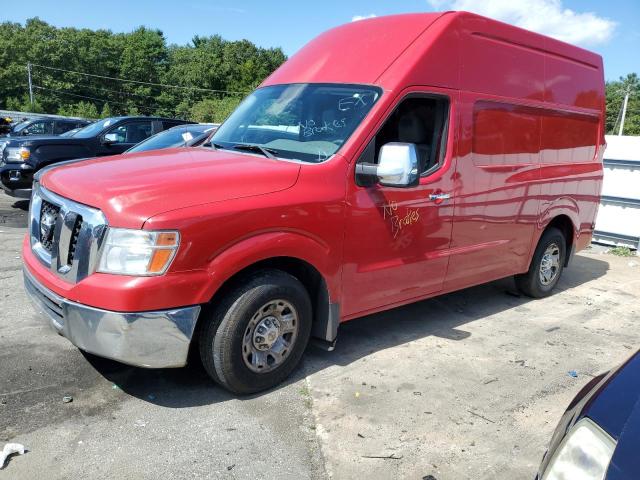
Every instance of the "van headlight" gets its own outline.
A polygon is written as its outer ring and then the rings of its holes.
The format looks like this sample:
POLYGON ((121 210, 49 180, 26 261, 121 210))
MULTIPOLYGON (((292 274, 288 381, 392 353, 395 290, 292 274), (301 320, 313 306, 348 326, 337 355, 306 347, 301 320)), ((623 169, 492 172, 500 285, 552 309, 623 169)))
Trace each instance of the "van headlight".
POLYGON ((605 476, 616 446, 616 442, 590 419, 584 418, 577 423, 566 436, 554 454, 545 471, 542 480, 570 480, 574 479, 591 480, 603 480, 605 476))
POLYGON ((17 147, 7 147, 5 153, 5 161, 8 163, 22 163, 30 158, 30 152, 29 148, 23 147, 15 148, 17 147))
POLYGON ((140 276, 161 275, 166 271, 174 257, 179 245, 179 231, 151 231, 115 228, 109 228, 103 246, 99 264, 98 271, 104 273, 140 276))

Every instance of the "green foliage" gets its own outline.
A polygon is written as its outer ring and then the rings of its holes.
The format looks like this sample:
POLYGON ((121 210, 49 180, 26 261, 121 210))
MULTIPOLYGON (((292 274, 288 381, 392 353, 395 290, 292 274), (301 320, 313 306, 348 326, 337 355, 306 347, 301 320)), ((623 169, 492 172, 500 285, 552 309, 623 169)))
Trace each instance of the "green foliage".
POLYGON ((192 120, 203 123, 222 123, 237 106, 241 99, 237 97, 226 96, 218 99, 208 99, 200 101, 194 104, 190 110, 188 115, 192 120))
POLYGON ((70 104, 62 107, 58 110, 58 114, 67 116, 76 117, 81 117, 91 119, 97 119, 99 116, 98 111, 96 105, 90 102, 81 101, 74 104, 70 104))
POLYGON ((100 116, 102 118, 107 118, 112 116, 111 110, 108 103, 104 103, 100 116))
POLYGON ((130 33, 124 34, 103 30, 57 28, 33 17, 23 24, 8 22, 0 23, 0 108, 80 115, 96 118, 108 115, 151 114, 207 121, 222 121, 243 97, 287 59, 280 48, 263 49, 246 40, 228 42, 217 35, 206 37, 195 36, 189 45, 168 45, 162 31, 141 27, 130 33), (29 100, 27 84, 27 62, 32 62, 32 75, 36 103, 33 109, 29 100), (67 72, 43 68, 37 65, 93 74, 101 77, 89 77, 67 72), (133 82, 121 82, 102 77, 124 78, 133 82), (164 87, 160 84, 176 85, 183 88, 164 87), (150 85, 135 82, 146 82, 158 85, 150 85))
POLYGON ((617 134, 620 120, 620 114, 623 104, 625 93, 628 89, 630 93, 623 133, 625 135, 640 135, 640 80, 636 73, 631 73, 617 81, 607 82, 606 87, 606 105, 607 109, 606 130, 607 134, 617 134))
POLYGON ((619 256, 624 257, 628 257, 635 256, 634 252, 629 248, 627 247, 623 247, 619 246, 613 248, 608 251, 608 253, 619 256))

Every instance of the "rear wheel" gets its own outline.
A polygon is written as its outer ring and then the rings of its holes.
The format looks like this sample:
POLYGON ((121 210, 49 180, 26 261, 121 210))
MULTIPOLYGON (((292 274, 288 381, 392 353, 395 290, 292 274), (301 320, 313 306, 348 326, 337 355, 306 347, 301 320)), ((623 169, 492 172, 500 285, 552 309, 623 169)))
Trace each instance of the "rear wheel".
POLYGON ((563 233, 559 230, 553 227, 546 230, 543 234, 537 246, 533 256, 529 270, 523 274, 515 276, 516 285, 521 292, 529 296, 536 298, 541 298, 550 295, 553 289, 559 280, 563 270, 566 256, 566 241, 563 233))
POLYGON ((306 289, 295 277, 278 270, 263 270, 235 287, 212 309, 200 335, 200 353, 205 369, 214 380, 234 393, 244 394, 257 392, 274 386, 283 381, 293 370, 299 362, 310 336, 312 313, 311 303, 306 289))

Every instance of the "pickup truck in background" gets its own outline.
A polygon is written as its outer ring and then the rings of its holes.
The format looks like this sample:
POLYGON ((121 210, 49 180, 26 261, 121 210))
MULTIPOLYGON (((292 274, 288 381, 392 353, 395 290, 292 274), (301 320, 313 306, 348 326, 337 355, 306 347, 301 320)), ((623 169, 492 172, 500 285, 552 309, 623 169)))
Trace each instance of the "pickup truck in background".
POLYGON ((154 134, 178 125, 194 123, 181 120, 151 117, 114 117, 104 119, 88 125, 78 131, 70 137, 50 136, 41 136, 9 138, 4 147, 0 161, 0 182, 3 189, 8 195, 20 198, 29 198, 34 174, 43 167, 59 162, 74 159, 120 154, 154 134))
MULTIPOLYGON (((601 191, 605 103, 602 58, 595 53, 465 11, 381 17, 350 23, 325 32, 297 52, 241 103, 204 146, 91 159, 47 169, 35 176, 28 233, 22 246, 26 292, 55 329, 84 351, 132 365, 157 368, 185 366, 190 350, 197 350, 210 377, 233 392, 248 393, 270 388, 284 380, 298 364, 310 339, 331 351, 341 322, 508 276, 515 276, 517 288, 534 298, 550 295, 574 253, 590 244, 601 191)), ((101 142, 116 140, 106 129, 101 142)), ((96 140, 103 152, 113 147, 96 140)))

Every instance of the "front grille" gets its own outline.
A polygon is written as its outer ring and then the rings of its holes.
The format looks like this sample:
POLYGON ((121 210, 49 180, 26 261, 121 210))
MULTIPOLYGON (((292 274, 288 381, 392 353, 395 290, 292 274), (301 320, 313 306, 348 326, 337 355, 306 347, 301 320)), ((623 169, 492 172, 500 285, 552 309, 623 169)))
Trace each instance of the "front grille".
POLYGON ((72 229, 69 245, 68 259, 67 264, 71 265, 73 262, 76 250, 77 243, 82 226, 83 222, 82 218, 79 214, 75 220, 74 225, 72 229))
POLYGON ((51 272, 68 282, 77 283, 95 271, 107 227, 106 219, 100 210, 65 198, 47 190, 36 181, 33 187, 29 218, 30 230, 30 241, 33 253, 51 272))
POLYGON ((54 232, 55 227, 60 210, 58 206, 54 205, 49 202, 43 200, 42 203, 40 218, 40 242, 44 249, 50 253, 51 253, 53 248, 54 232))

